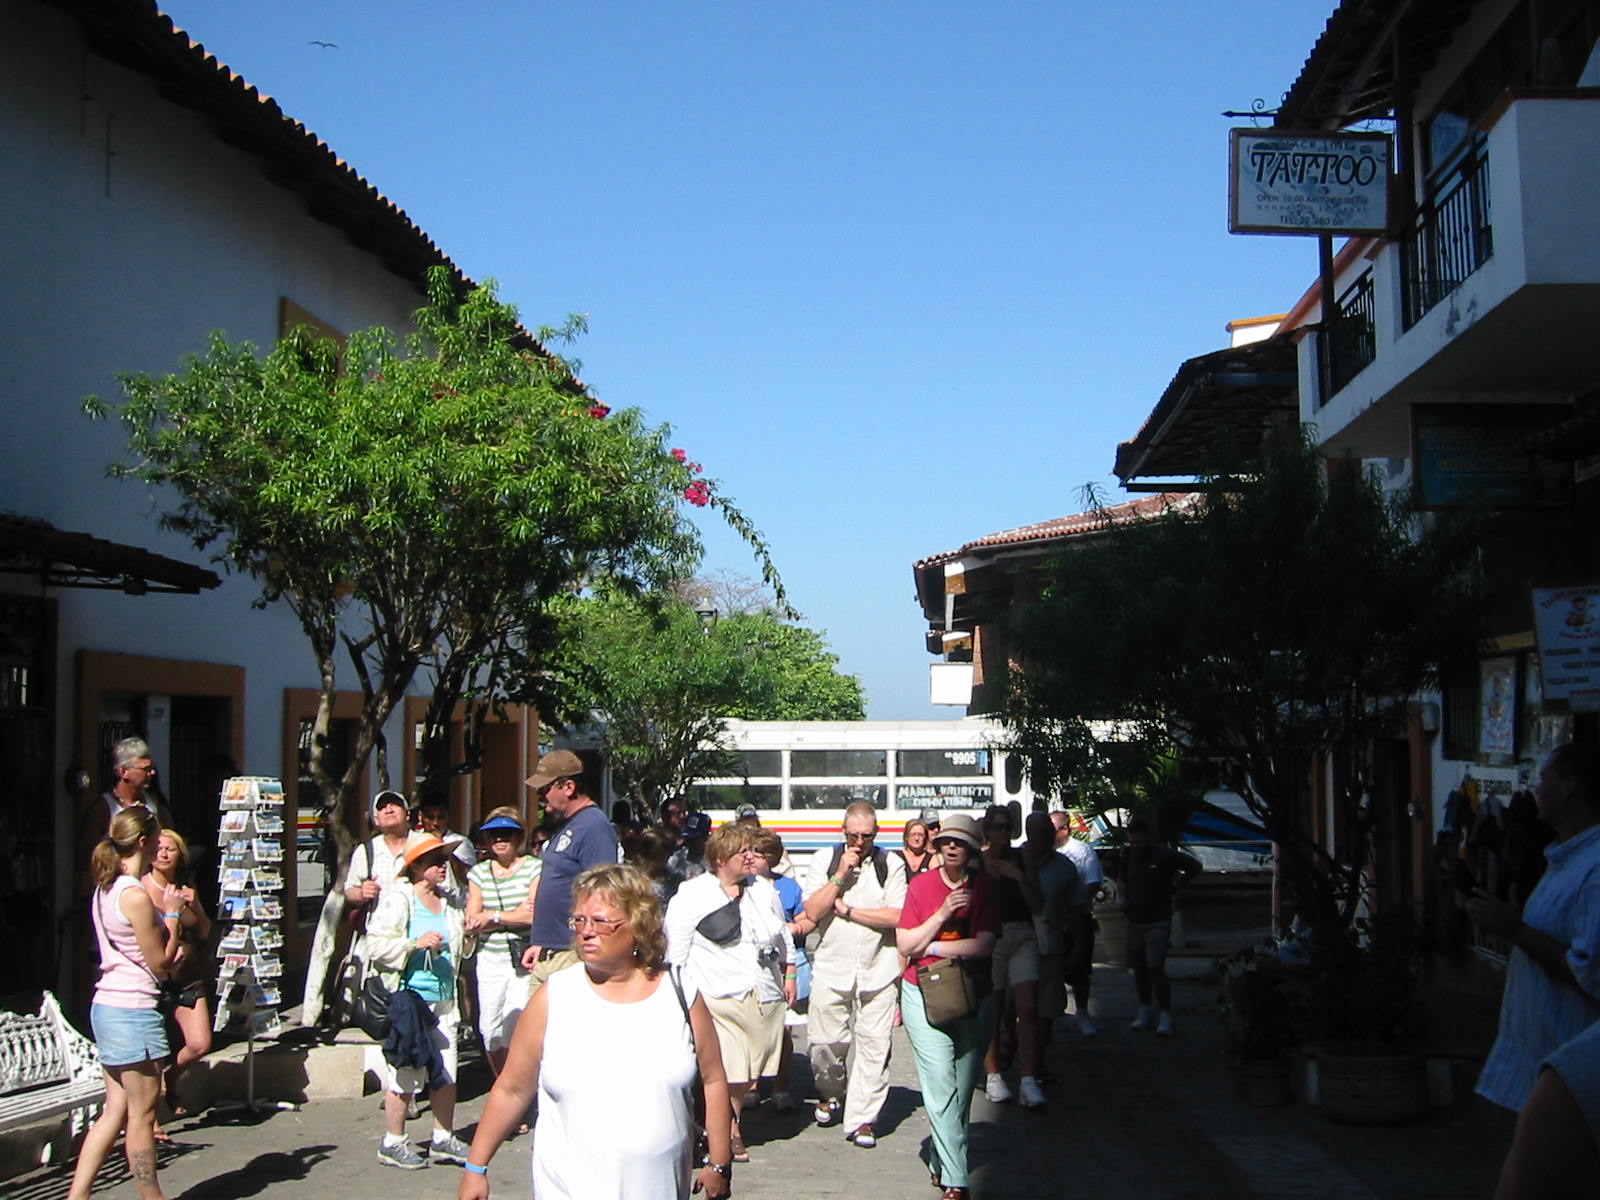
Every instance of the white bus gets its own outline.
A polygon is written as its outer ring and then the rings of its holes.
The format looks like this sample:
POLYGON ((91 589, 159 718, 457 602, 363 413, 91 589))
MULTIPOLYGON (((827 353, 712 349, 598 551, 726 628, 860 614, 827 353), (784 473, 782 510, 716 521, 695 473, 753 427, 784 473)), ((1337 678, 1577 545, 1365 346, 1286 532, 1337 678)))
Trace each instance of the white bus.
POLYGON ((837 843, 845 807, 860 800, 870 803, 879 811, 879 846, 889 849, 900 847, 904 823, 928 809, 979 814, 991 804, 1016 805, 1013 813, 1027 813, 1033 806, 1021 759, 994 748, 1002 737, 998 722, 981 718, 937 721, 870 721, 726 722, 737 767, 732 775, 696 781, 686 796, 691 808, 705 811, 717 824, 734 818, 740 805, 754 805, 764 825, 777 831, 795 861, 802 862, 815 850, 837 843))

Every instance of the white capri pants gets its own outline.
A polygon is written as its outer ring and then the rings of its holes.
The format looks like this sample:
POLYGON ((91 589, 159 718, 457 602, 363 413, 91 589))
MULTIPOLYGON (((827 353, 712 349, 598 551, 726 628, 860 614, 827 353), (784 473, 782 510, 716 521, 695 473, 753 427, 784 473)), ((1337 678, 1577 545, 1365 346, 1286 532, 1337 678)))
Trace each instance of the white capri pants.
POLYGON ((487 945, 480 948, 474 959, 477 967, 478 1025, 485 1050, 492 1051, 508 1047, 517 1022, 530 997, 530 973, 514 964, 509 949, 487 945))

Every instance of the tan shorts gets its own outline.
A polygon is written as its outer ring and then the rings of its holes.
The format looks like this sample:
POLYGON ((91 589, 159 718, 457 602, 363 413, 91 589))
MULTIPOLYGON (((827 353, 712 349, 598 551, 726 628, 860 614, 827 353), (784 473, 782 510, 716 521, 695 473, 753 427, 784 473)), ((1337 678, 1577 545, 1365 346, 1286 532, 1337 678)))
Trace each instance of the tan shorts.
POLYGON ((1126 962, 1129 969, 1143 967, 1158 969, 1163 967, 1168 954, 1171 922, 1158 922, 1147 924, 1136 924, 1129 921, 1127 925, 1126 944, 1126 962))
POLYGON ((569 949, 563 949, 549 957, 539 961, 529 974, 529 997, 543 986, 550 976, 558 971, 574 965, 580 962, 580 958, 576 951, 569 949))
POLYGON ((994 988, 999 991, 1024 983, 1036 982, 1039 978, 1039 947, 1033 923, 1029 921, 1003 922, 1000 936, 995 944, 991 965, 994 988))
POLYGON ((726 1076, 730 1083, 748 1083, 777 1073, 781 1053, 785 1008, 782 1000, 761 1003, 753 990, 736 997, 719 997, 703 996, 717 1032, 726 1076))

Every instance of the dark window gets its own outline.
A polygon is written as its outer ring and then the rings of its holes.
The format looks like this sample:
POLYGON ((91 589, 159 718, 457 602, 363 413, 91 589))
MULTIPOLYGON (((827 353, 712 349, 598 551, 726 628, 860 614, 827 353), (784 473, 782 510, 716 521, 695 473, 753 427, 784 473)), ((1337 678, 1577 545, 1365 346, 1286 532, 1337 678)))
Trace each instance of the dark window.
POLYGON ((941 750, 903 750, 898 753, 898 775, 937 778, 952 778, 970 776, 986 776, 991 772, 990 753, 987 749, 945 749, 941 750))
POLYGON ((883 785, 854 784, 848 785, 791 786, 791 806, 792 810, 843 808, 858 802, 867 802, 880 809, 886 807, 887 789, 883 785))
POLYGON ((887 773, 887 750, 796 750, 791 752, 791 777, 812 779, 836 777, 885 777, 887 773))
POLYGON ((746 784, 742 785, 714 785, 698 784, 690 787, 687 798, 691 808, 701 811, 733 810, 744 804, 749 804, 760 810, 773 811, 781 808, 782 790, 781 785, 746 784))

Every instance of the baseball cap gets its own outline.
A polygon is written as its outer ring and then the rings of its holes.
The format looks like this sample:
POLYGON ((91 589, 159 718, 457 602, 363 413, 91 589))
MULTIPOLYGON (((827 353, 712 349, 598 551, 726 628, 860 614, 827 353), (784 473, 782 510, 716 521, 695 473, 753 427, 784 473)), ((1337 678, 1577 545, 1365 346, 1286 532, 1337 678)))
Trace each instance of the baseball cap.
POLYGON ((711 819, 705 812, 691 812, 686 819, 683 831, 684 839, 696 839, 705 837, 710 833, 712 824, 711 819))
POLYGON ((371 813, 375 820, 379 808, 391 805, 398 805, 409 810, 409 802, 403 794, 393 789, 385 789, 378 792, 373 798, 371 806, 371 813))
POLYGON ((585 772, 582 760, 573 752, 566 750, 554 750, 538 760, 534 773, 525 780, 526 786, 537 791, 546 787, 560 779, 580 776, 585 772))

